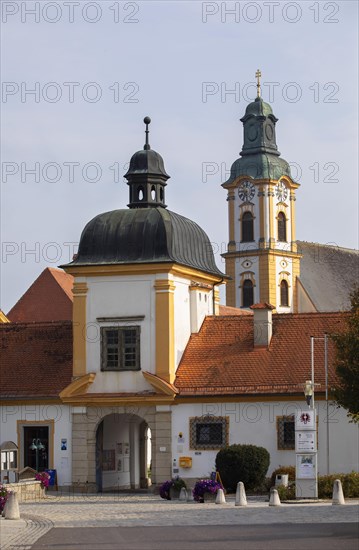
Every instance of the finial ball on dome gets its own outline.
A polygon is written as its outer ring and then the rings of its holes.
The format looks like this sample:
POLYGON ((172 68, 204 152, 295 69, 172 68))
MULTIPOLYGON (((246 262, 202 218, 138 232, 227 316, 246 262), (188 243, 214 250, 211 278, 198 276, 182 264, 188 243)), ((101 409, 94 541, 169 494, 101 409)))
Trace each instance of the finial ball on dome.
POLYGON ((144 118, 144 123, 146 124, 150 124, 151 122, 151 118, 147 116, 144 118))

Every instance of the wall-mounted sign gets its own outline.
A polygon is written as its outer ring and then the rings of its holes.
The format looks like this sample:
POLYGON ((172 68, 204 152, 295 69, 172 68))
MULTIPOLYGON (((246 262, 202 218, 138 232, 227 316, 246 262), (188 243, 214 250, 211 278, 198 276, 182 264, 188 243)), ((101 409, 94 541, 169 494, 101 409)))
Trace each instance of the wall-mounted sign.
POLYGON ((295 438, 296 436, 295 444, 295 448, 296 452, 301 452, 305 451, 316 452, 316 431, 296 431, 295 438))
POLYGON ((67 439, 61 439, 61 449, 62 451, 66 451, 67 449, 67 439))
POLYGON ((295 425, 296 430, 313 430, 316 428, 315 423, 315 411, 311 409, 306 410, 297 412, 296 417, 296 427, 295 425))
POLYGON ((296 457, 297 464, 296 473, 296 478, 301 479, 316 479, 316 454, 297 454, 296 457))

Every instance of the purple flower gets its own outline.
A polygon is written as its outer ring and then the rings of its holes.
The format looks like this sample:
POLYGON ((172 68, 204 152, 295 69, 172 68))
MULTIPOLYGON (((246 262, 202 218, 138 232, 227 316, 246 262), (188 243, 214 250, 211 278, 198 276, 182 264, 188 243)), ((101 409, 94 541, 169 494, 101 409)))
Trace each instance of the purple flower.
POLYGON ((216 494, 218 490, 222 488, 221 484, 211 479, 203 479, 196 482, 195 486, 192 493, 195 501, 199 502, 203 502, 203 498, 205 493, 216 494))
POLYGON ((50 475, 46 472, 36 473, 35 478, 36 480, 41 482, 41 487, 46 489, 49 487, 50 475))

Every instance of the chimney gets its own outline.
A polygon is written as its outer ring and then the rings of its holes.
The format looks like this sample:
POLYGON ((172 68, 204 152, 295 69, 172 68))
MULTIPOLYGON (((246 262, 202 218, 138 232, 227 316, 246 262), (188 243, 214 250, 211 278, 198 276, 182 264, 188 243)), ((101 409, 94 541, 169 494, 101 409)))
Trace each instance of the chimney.
POLYGON ((253 310, 254 328, 254 347, 269 347, 271 341, 272 335, 272 310, 276 308, 270 304, 266 303, 259 303, 251 306, 252 311, 253 310))

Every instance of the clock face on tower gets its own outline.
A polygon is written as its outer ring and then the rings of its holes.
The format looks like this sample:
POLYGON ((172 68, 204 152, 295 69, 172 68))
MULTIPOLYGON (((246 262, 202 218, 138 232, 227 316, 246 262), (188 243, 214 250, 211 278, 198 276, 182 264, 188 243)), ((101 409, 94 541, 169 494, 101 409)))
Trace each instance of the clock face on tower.
POLYGON ((276 196, 278 201, 281 202, 285 201, 287 199, 288 195, 288 190, 284 183, 282 181, 278 183, 275 189, 276 196))
POLYGON ((244 202, 250 202, 253 198, 255 194, 255 187, 250 181, 246 180, 241 183, 241 184, 238 189, 238 195, 240 199, 244 202))

